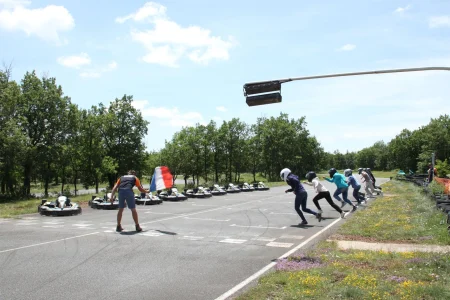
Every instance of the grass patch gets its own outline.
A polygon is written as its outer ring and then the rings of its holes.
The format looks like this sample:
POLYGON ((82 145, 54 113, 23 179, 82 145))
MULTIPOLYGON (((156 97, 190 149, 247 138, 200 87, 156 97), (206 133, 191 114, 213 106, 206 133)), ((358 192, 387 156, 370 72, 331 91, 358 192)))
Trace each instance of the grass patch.
POLYGON ((396 253, 377 251, 339 250, 333 242, 321 242, 316 248, 301 256, 293 256, 286 260, 278 261, 275 271, 260 278, 258 285, 236 298, 240 300, 267 299, 386 299, 450 299, 450 257, 446 254, 424 253, 396 253))
MULTIPOLYGON (((0 202, 0 218, 11 218, 16 217, 20 215, 26 214, 37 213, 38 204, 42 203, 40 199, 29 199, 27 200, 12 200, 4 201, 0 202)), ((74 197, 70 197, 71 201, 79 204, 82 208, 87 207, 88 201, 92 198, 90 194, 88 195, 83 195, 74 197)), ((50 200, 51 198, 47 198, 50 200)))
POLYGON ((436 209, 434 203, 426 196, 421 193, 419 188, 409 183, 397 181, 390 181, 383 185, 383 191, 386 195, 372 202, 366 209, 356 212, 350 220, 341 226, 338 232, 338 239, 376 241, 384 241, 401 242, 423 244, 429 244, 450 245, 450 237, 445 224, 440 224, 444 219, 444 214, 436 209))
MULTIPOLYGON (((31 194, 44 193, 45 189, 44 187, 44 183, 39 182, 37 183, 32 183, 30 186, 30 192, 31 194)), ((51 183, 48 188, 48 193, 51 193, 56 194, 61 192, 62 183, 57 184, 51 183)), ((63 186, 65 190, 70 190, 72 193, 75 189, 74 183, 67 183, 63 186)), ((101 182, 103 183, 99 183, 99 190, 104 189, 110 184, 107 182, 101 182)), ((77 191, 85 190, 85 189, 81 183, 77 183, 77 191)), ((95 186, 90 186, 89 189, 95 189, 95 186)))
MULTIPOLYGON (((372 170, 372 174, 376 177, 374 178, 386 178, 395 177, 397 174, 398 170, 386 171, 376 171, 372 170)), ((317 175, 321 177, 325 176, 329 177, 328 170, 322 170, 318 172, 317 175)), ((353 175, 358 175, 359 177, 358 170, 359 169, 354 169, 356 170, 353 170, 353 175)), ((339 173, 344 174, 344 169, 340 170, 338 170, 339 173)))

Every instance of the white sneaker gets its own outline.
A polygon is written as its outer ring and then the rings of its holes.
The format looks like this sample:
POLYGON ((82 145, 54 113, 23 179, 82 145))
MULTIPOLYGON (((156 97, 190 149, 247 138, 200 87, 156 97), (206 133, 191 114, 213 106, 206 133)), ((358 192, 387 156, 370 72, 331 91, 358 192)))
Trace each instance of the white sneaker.
POLYGON ((341 214, 341 218, 344 219, 351 213, 349 212, 342 212, 341 214))

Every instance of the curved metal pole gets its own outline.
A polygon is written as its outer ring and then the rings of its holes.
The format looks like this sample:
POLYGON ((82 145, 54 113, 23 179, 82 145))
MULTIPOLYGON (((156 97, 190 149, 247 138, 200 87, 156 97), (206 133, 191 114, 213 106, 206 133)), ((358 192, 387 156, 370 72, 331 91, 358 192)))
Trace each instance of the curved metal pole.
POLYGON ((277 81, 283 83, 293 81, 303 80, 316 79, 324 78, 339 77, 350 76, 367 75, 372 74, 395 73, 407 72, 428 71, 450 71, 450 67, 421 67, 423 68, 418 68, 396 69, 387 70, 369 71, 360 72, 344 73, 333 74, 323 75, 309 76, 293 78, 274 80, 255 82, 251 83, 247 83, 248 85, 255 84, 267 83, 277 81))

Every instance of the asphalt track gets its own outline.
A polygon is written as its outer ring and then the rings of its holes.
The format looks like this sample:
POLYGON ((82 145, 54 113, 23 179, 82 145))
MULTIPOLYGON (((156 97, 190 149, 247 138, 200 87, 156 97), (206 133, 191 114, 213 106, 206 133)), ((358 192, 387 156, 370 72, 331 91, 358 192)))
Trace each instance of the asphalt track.
MULTIPOLYGON (((324 200, 320 201, 326 219, 319 223, 314 216, 306 214, 309 224, 303 227, 298 226, 300 219, 294 210, 294 194, 284 192, 289 186, 272 188, 268 191, 234 194, 203 199, 192 199, 182 202, 164 202, 160 205, 138 207, 140 222, 145 231, 136 234, 130 211, 124 211, 123 226, 126 232, 115 233, 116 211, 107 211, 85 208, 82 215, 69 217, 45 217, 37 214, 25 216, 19 219, 0 219, 0 299, 100 299, 225 299, 249 281, 270 267, 273 261, 290 251, 294 251, 314 237, 319 236, 324 230, 338 222, 345 222, 324 200)), ((308 207, 316 210, 311 200, 315 194, 311 186, 306 186, 308 193, 308 207)), ((324 182, 332 193, 335 189, 334 184, 324 182)), ((378 179, 377 184, 384 183, 387 179, 378 179)), ((351 209, 347 204, 343 210, 351 209)))

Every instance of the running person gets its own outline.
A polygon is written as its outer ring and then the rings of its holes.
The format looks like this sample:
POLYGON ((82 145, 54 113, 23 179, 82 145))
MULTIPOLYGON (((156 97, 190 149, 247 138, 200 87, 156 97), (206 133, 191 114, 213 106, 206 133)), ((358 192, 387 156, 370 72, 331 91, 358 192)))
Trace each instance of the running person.
POLYGON ((305 176, 307 180, 306 184, 311 185, 313 186, 317 194, 313 199, 313 202, 319 211, 318 212, 321 216, 323 212, 318 202, 318 200, 325 198, 328 203, 337 211, 341 214, 341 218, 345 218, 348 214, 348 212, 346 213, 334 203, 331 197, 331 195, 328 189, 320 183, 319 179, 314 171, 310 171, 305 176))
POLYGON ((332 182, 336 184, 337 188, 333 195, 334 198, 341 202, 342 202, 341 208, 345 206, 348 202, 353 208, 352 212, 353 210, 354 212, 357 208, 348 198, 348 185, 344 176, 338 172, 335 168, 333 168, 329 170, 329 174, 331 178, 332 179, 330 179, 326 177, 323 178, 329 182, 332 182), (341 194, 342 194, 344 200, 343 202, 339 196, 341 194))
POLYGON ((358 204, 361 204, 364 200, 360 198, 362 198, 359 193, 359 191, 361 188, 361 186, 354 176, 352 174, 352 170, 350 169, 346 169, 344 172, 345 177, 349 178, 348 179, 347 184, 348 182, 348 185, 352 186, 353 190, 353 197, 357 200, 358 204))
POLYGON ((321 215, 313 211, 306 207, 307 199, 307 193, 300 181, 297 175, 293 174, 287 167, 280 171, 280 176, 282 180, 286 181, 287 184, 291 186, 291 189, 286 190, 285 193, 292 192, 295 194, 295 209, 298 214, 303 221, 298 225, 307 225, 308 223, 302 212, 306 212, 315 215, 318 219, 320 223, 321 219, 321 215), (299 210, 301 205, 302 210, 303 211, 299 210))
POLYGON ((362 183, 364 183, 365 191, 368 199, 369 198, 374 198, 373 192, 374 193, 375 191, 371 179, 367 172, 362 168, 360 168, 359 167, 358 172, 361 176, 362 183))
POLYGON ((130 170, 127 175, 121 176, 117 181, 111 193, 111 202, 113 202, 115 193, 118 189, 119 204, 119 208, 117 216, 117 224, 116 231, 119 232, 123 231, 121 224, 122 217, 123 211, 125 207, 125 201, 128 207, 132 212, 132 216, 135 223, 135 227, 137 232, 143 231, 138 222, 138 215, 136 210, 135 203, 134 193, 132 189, 135 185, 142 193, 149 193, 149 191, 144 189, 141 184, 139 179, 136 177, 136 173, 134 170, 130 170))

